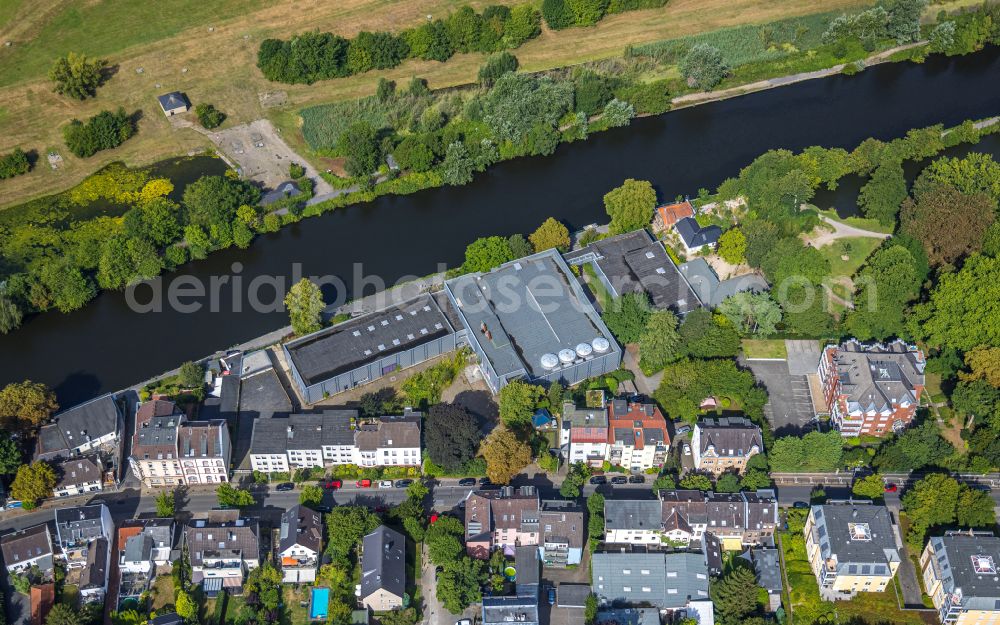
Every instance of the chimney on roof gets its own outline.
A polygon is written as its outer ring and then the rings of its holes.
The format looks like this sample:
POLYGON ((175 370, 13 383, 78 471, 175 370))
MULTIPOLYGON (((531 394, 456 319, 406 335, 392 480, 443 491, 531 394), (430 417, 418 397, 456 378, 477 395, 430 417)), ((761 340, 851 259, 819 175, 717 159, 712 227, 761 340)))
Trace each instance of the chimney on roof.
POLYGON ((293 427, 292 425, 288 425, 286 429, 288 439, 292 439, 293 437, 293 427))

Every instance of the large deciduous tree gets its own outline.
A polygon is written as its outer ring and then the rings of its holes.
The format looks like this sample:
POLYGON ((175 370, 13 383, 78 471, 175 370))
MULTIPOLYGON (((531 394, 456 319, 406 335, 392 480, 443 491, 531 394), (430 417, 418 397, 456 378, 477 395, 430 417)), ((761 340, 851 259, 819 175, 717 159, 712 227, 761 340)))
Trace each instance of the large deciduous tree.
POLYGON ((542 387, 519 380, 513 380, 500 390, 498 399, 500 419, 507 426, 513 428, 523 427, 529 424, 536 405, 544 392, 542 387))
POLYGON ((604 195, 604 202, 607 213, 611 217, 610 228, 611 234, 619 234, 646 227, 651 222, 656 202, 656 193, 648 181, 635 180, 630 178, 625 180, 623 184, 604 195))
POLYGON ((994 221, 995 202, 982 193, 966 195, 953 186, 939 185, 922 191, 915 200, 907 198, 903 203, 900 214, 902 231, 922 242, 928 258, 932 265, 953 263, 964 256, 980 250, 987 229, 994 221))
POLYGON ((212 227, 229 226, 236 216, 238 209, 244 205, 256 205, 260 197, 259 189, 246 181, 225 176, 204 176, 185 188, 183 196, 183 203, 187 212, 188 219, 191 223, 208 229, 212 227))
POLYGON ((740 332, 747 335, 754 335, 767 336, 774 333, 782 315, 781 309, 768 293, 755 293, 748 291, 743 291, 726 298, 718 307, 719 312, 727 317, 740 332))
POLYGON ((90 59, 86 55, 69 52, 66 56, 58 57, 49 71, 49 79, 55 83, 54 89, 58 93, 80 100, 95 96, 97 89, 102 83, 107 61, 103 59, 90 59))
POLYGON ((628 293, 613 301, 609 307, 603 311, 602 318, 608 328, 619 342, 623 344, 638 342, 644 331, 651 312, 648 298, 644 292, 628 293))
POLYGON ((710 90, 721 82, 729 72, 729 68, 719 49, 706 43, 699 43, 692 46, 680 63, 680 70, 682 75, 687 81, 689 85, 706 91, 710 90))
POLYGON ((498 236, 491 236, 478 239, 466 247, 465 260, 462 267, 465 272, 486 272, 513 259, 513 253, 509 242, 506 238, 498 236))
POLYGON ((965 262, 959 271, 941 274, 927 302, 916 305, 907 320, 907 327, 912 335, 924 341, 931 347, 940 349, 946 347, 967 351, 981 345, 1000 345, 1000 309, 995 304, 1000 298, 1000 259, 974 255, 965 262))
POLYGON ((737 265, 743 264, 746 260, 747 238, 740 229, 735 227, 729 229, 720 236, 718 243, 718 253, 721 258, 730 264, 737 265))
POLYGON ((907 198, 907 184, 901 163, 897 161, 890 161, 877 166, 871 178, 862 188, 857 200, 866 217, 872 218, 887 226, 894 226, 902 202, 907 198))
POLYGON ((550 217, 544 222, 528 237, 535 251, 539 252, 550 249, 556 249, 560 251, 568 251, 570 244, 570 238, 568 230, 562 223, 550 217))
POLYGON ((649 371, 657 371, 681 356, 682 344, 678 330, 678 321, 676 315, 670 311, 658 311, 652 313, 647 322, 646 327, 639 338, 639 346, 642 369, 649 371))
POLYGON ((482 435, 476 420, 466 409, 459 405, 443 403, 434 405, 430 408, 424 428, 427 452, 432 461, 450 472, 458 472, 476 455, 482 435))
POLYGON ((232 508, 242 508, 250 506, 254 504, 254 500, 253 496, 249 491, 236 487, 226 482, 219 485, 216 490, 218 502, 220 506, 232 508))
POLYGON ((334 562, 342 565, 346 565, 362 538, 380 525, 380 518, 363 506, 348 505, 334 507, 326 519, 327 531, 327 544, 326 553, 331 556, 334 562))
POLYGON ((737 565, 732 570, 711 587, 711 598, 723 625, 736 625, 744 618, 756 611, 758 589, 754 572, 750 567, 737 565))
POLYGON ((855 308, 847 313, 845 325, 854 336, 862 340, 876 339, 881 340, 905 334, 905 308, 920 292, 921 280, 913 257, 909 250, 900 245, 890 245, 876 251, 867 261, 855 280, 858 289, 855 300, 855 308))
POLYGON ((29 465, 23 465, 18 469, 14 480, 11 486, 11 496, 15 499, 21 500, 25 509, 33 509, 39 500, 51 497, 56 483, 56 472, 48 463, 41 461, 36 461, 29 465))
POLYGON ((514 432, 506 428, 497 428, 484 442, 482 452, 487 464, 487 475, 493 483, 506 484, 526 466, 532 461, 531 447, 517 436, 514 432))
POLYGON ((26 380, 21 382, 7 384, 0 392, 0 420, 5 428, 23 428, 36 426, 46 421, 58 408, 55 393, 43 384, 26 380))
POLYGON ((304 278, 291 287, 285 297, 284 303, 289 313, 291 324, 296 334, 302 335, 317 331, 322 327, 322 321, 321 314, 325 306, 321 291, 316 285, 307 278, 304 278))
POLYGON ((823 432, 808 432, 804 437, 789 436, 776 439, 767 455, 773 471, 782 472, 809 471, 814 472, 832 471, 840 468, 843 440, 837 431, 823 432))

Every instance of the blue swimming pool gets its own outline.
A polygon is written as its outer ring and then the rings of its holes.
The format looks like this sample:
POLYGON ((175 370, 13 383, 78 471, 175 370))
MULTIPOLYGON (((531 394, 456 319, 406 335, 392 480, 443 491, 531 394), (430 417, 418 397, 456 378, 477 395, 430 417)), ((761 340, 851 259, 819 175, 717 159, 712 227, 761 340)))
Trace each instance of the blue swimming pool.
POLYGON ((329 588, 313 588, 311 592, 310 609, 310 620, 325 620, 328 615, 329 593, 329 588))

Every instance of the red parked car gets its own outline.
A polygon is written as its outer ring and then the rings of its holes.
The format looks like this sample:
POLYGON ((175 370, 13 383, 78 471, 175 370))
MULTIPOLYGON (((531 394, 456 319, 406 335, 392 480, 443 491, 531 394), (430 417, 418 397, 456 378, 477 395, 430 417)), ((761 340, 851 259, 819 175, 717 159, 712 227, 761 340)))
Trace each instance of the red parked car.
POLYGON ((888 493, 893 493, 897 492, 898 488, 896 484, 892 483, 887 483, 885 486, 884 491, 888 493))
POLYGON ((370 488, 372 485, 372 481, 369 479, 361 479, 356 482, 356 487, 361 488, 370 488))
POLYGON ((327 489, 333 490, 338 489, 342 487, 342 481, 338 479, 333 479, 322 483, 323 487, 327 489))

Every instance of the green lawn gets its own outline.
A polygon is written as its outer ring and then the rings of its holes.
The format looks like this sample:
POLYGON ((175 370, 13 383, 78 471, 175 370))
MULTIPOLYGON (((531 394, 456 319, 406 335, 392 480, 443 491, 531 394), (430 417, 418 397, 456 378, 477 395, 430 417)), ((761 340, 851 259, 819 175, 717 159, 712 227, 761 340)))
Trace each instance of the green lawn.
POLYGON ((308 606, 310 586, 297 589, 290 585, 283 586, 284 601, 287 611, 288 620, 291 625, 304 625, 309 622, 308 606), (304 607, 300 604, 303 602, 307 603, 304 607))
POLYGON ((168 606, 172 608, 174 603, 174 593, 173 580, 172 576, 168 574, 156 576, 151 591, 151 609, 159 613, 164 608, 168 606))
POLYGON ((0 3, 0 28, 5 27, 17 12, 19 8, 23 5, 25 0, 5 0, 0 3))
POLYGON ((749 359, 759 358, 776 359, 787 359, 787 352, 784 340, 778 339, 742 339, 742 347, 745 357, 749 359))
POLYGON ((925 390, 931 402, 936 403, 946 401, 946 398, 943 393, 941 386, 941 375, 938 373, 925 373, 925 390))
POLYGON ((829 245, 824 246, 818 249, 829 261, 831 266, 831 277, 853 276, 871 253, 882 244, 882 240, 868 237, 850 237, 840 239, 829 245), (845 255, 848 260, 843 260, 845 255))
MULTIPOLYGON (((122 0, 95 2, 88 0, 71 0, 36 27, 30 40, 20 41, 5 54, 0 76, 0 86, 6 86, 45 74, 54 59, 70 51, 96 56, 106 56, 133 46, 165 39, 193 26, 218 22, 252 11, 264 4, 262 0, 215 0, 211 2, 200 0, 160 0, 152 3, 147 0, 122 0)), ((0 25, 13 14, 18 3, 5 0, 0 5, 0 25)), ((39 0, 39 4, 48 4, 50 0, 39 0)))

